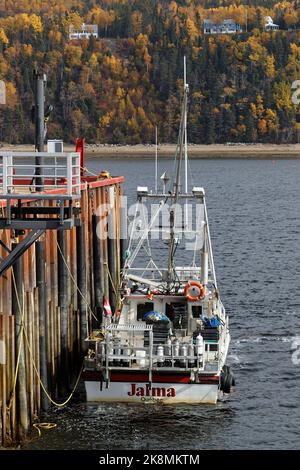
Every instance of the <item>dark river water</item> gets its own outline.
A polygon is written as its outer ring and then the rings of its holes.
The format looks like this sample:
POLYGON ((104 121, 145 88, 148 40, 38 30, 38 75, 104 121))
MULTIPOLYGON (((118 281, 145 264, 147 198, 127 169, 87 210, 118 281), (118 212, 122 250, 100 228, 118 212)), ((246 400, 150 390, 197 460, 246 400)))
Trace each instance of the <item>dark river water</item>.
MULTIPOLYGON (((78 400, 67 408, 49 413, 42 420, 57 423, 55 430, 45 431, 41 437, 25 447, 33 449, 283 449, 300 448, 300 420, 299 391, 300 356, 293 348, 300 332, 300 255, 300 160, 217 160, 192 160, 190 164, 195 186, 205 186, 217 277, 222 299, 230 319, 232 341, 228 361, 236 376, 236 390, 226 400, 214 406, 113 405, 109 404, 90 405, 78 400)), ((125 175, 125 192, 134 198, 137 185, 154 186, 154 166, 152 161, 131 159, 114 161, 91 159, 86 166, 97 173, 106 168, 114 175, 125 175)), ((163 166, 172 169, 173 163, 167 160, 163 166)), ((161 165, 159 175, 165 169, 161 165)))

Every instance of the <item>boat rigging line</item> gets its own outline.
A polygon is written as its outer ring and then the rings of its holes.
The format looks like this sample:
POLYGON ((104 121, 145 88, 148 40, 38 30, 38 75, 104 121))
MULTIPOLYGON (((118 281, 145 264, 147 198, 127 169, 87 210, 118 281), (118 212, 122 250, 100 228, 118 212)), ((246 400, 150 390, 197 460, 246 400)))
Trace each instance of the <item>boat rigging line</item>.
MULTIPOLYGON (((175 246, 175 221, 176 216, 175 212, 176 208, 176 204, 178 200, 178 196, 180 191, 180 183, 181 167, 184 150, 184 142, 186 145, 186 130, 187 108, 187 104, 189 87, 186 83, 186 65, 184 67, 184 91, 182 103, 181 119, 180 123, 179 134, 179 152, 176 152, 175 160, 177 168, 176 169, 176 173, 175 186, 172 195, 173 202, 173 206, 170 211, 170 236, 169 243, 168 266, 168 275, 167 282, 170 290, 170 285, 173 280, 175 270, 174 266, 175 246)), ((185 177, 186 181, 186 191, 187 189, 187 152, 185 147, 186 163, 186 173, 185 177)), ((184 65, 186 62, 184 60, 184 65)))

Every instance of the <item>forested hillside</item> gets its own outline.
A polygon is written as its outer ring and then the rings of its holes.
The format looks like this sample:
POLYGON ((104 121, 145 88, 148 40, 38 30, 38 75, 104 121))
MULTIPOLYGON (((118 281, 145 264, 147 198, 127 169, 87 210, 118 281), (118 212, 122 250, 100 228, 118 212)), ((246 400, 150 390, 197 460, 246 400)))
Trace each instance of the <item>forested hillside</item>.
POLYGON ((159 141, 164 142, 176 142, 182 85, 183 55, 187 55, 188 79, 190 86, 189 113, 189 141, 195 143, 250 142, 295 142, 297 138, 297 106, 292 103, 291 83, 300 77, 300 0, 280 3, 272 0, 176 0, 0 0, 0 79, 7 84, 7 105, 0 105, 0 141, 19 143, 33 142, 33 126, 30 122, 34 66, 43 69, 48 76, 47 101, 55 107, 48 124, 48 137, 73 141, 76 136, 85 136, 88 142, 126 143, 130 144, 153 142, 155 124, 159 129, 159 141), (217 22, 230 17, 242 25, 244 33, 232 35, 203 35, 203 18, 210 18, 217 22), (99 39, 81 40, 68 40, 69 26, 81 27, 82 22, 99 25, 99 39), (269 14, 280 27, 279 32, 264 32, 264 17, 269 14))

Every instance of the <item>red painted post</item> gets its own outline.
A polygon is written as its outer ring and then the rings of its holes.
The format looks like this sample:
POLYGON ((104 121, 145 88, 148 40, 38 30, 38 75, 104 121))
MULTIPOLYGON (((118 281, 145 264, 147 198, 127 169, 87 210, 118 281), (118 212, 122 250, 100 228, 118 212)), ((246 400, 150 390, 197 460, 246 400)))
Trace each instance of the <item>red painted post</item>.
POLYGON ((76 152, 79 152, 80 154, 80 161, 81 177, 84 176, 85 161, 84 148, 85 139, 83 138, 77 138, 76 141, 76 152))

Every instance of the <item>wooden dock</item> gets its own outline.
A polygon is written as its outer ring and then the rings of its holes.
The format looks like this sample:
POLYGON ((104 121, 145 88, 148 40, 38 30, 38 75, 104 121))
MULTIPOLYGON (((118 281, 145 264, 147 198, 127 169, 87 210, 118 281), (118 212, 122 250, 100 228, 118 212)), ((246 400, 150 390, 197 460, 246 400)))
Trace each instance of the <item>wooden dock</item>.
MULTIPOLYGON (((86 346, 85 339, 88 335, 89 325, 100 326, 102 317, 103 295, 108 298, 113 309, 117 307, 115 291, 118 282, 123 253, 120 237, 120 211, 123 177, 98 177, 81 175, 80 195, 72 210, 76 216, 76 223, 67 229, 47 229, 0 277, 0 446, 10 446, 25 439, 42 410, 47 410, 51 404, 44 388, 53 401, 62 402, 69 396, 80 373, 86 346)), ((0 232, 0 263, 28 236, 30 222, 42 219, 51 221, 57 211, 57 200, 42 198, 38 200, 29 198, 18 202, 14 199, 0 200, 0 218, 6 221, 8 206, 16 221, 18 210, 26 219, 25 230, 11 228, 4 225, 0 232)))

